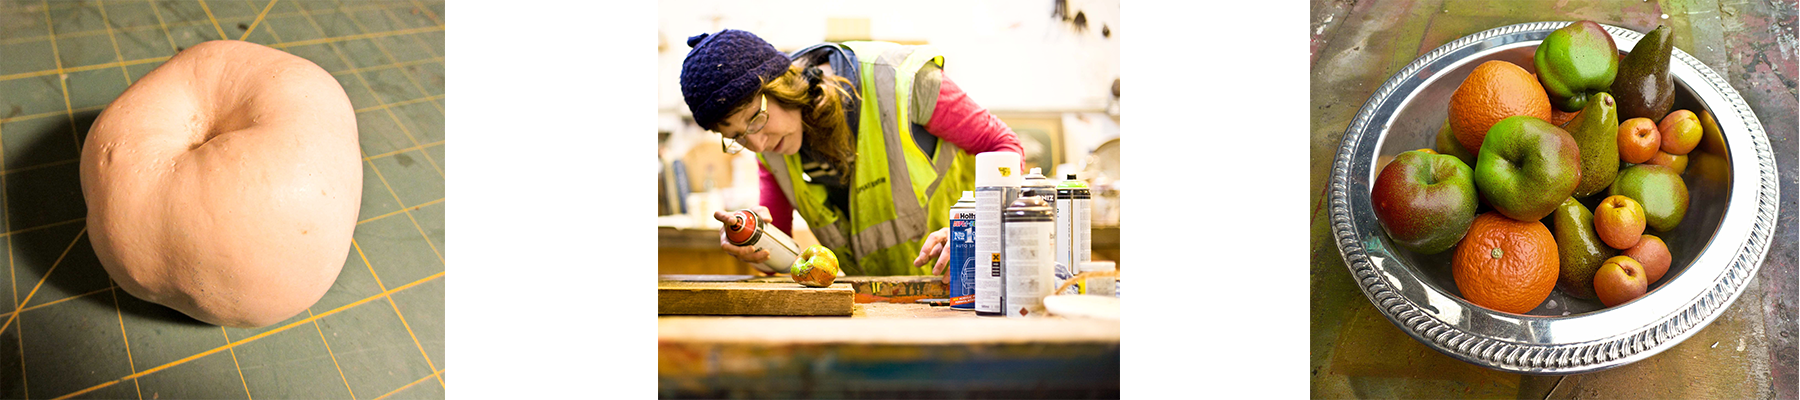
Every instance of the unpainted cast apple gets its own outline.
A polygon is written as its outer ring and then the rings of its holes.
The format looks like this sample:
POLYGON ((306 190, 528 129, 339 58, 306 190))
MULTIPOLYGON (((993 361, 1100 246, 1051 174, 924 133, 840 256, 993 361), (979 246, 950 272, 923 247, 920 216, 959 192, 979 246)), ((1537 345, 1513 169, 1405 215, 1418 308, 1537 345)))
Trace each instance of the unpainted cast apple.
POLYGON ((176 309, 206 323, 237 327, 262 327, 290 318, 315 303, 331 287, 348 256, 361 198, 362 171, 354 109, 336 78, 308 60, 261 45, 238 41, 212 41, 196 45, 173 56, 129 87, 96 118, 82 149, 80 168, 82 190, 88 207, 87 228, 96 255, 109 275, 128 294, 176 309))

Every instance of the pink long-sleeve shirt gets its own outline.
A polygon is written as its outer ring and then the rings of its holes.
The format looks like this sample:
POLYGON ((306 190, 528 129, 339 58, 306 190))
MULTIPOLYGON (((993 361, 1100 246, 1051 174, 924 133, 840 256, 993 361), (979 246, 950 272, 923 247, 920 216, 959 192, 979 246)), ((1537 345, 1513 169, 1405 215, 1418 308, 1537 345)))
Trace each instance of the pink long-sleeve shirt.
MULTIPOLYGON (((941 83, 935 107, 925 127, 928 132, 942 140, 953 144, 971 154, 995 151, 1009 151, 1022 154, 1022 147, 1016 135, 999 119, 975 102, 946 76, 942 75, 941 83)), ((759 163, 760 189, 760 204, 769 209, 772 222, 779 229, 792 235, 793 208, 770 171, 759 163)))

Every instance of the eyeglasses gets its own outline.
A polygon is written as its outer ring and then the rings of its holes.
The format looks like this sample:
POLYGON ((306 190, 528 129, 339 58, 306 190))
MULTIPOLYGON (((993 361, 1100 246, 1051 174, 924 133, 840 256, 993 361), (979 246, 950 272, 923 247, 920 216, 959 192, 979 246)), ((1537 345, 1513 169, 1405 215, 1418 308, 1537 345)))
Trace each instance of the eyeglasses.
POLYGON ((750 118, 746 125, 745 133, 736 137, 726 137, 721 132, 721 146, 723 152, 734 155, 739 153, 745 149, 737 140, 759 132, 765 126, 768 118, 766 96, 759 96, 760 100, 759 111, 750 118))

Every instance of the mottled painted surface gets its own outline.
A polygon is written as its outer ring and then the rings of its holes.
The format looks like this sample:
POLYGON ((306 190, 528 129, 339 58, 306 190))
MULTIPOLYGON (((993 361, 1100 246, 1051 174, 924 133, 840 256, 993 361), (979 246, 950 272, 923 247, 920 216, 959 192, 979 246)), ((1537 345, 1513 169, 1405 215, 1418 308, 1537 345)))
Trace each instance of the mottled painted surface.
POLYGON ((1313 0, 1310 20, 1312 139, 1310 144, 1311 294, 1310 380, 1313 397, 1642 398, 1794 398, 1796 394, 1796 210, 1796 65, 1796 13, 1794 1, 1341 1, 1313 0), (1769 255, 1745 293, 1714 322, 1685 341, 1649 359, 1607 371, 1567 377, 1532 377, 1486 370, 1445 356, 1406 336, 1378 313, 1357 288, 1330 236, 1324 204, 1329 164, 1347 127, 1363 102, 1389 77, 1417 57, 1456 38, 1504 25, 1538 21, 1590 19, 1646 32, 1661 23, 1675 28, 1676 45, 1723 75, 1746 100, 1761 121, 1777 154, 1782 209, 1769 255))

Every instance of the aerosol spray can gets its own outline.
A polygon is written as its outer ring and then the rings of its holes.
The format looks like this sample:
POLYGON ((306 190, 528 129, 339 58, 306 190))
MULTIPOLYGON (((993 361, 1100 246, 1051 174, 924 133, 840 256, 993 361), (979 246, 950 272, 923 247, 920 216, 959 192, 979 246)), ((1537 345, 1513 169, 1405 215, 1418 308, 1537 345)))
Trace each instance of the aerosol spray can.
POLYGON ((1054 207, 1039 197, 1031 196, 1021 196, 1008 207, 1004 214, 1005 244, 1005 306, 1008 317, 1044 316, 1043 298, 1052 294, 1057 282, 1054 267, 1055 247, 1051 241, 1051 235, 1054 230, 1054 207))
MULTIPOLYGON (((1052 214, 1055 219, 1054 208, 1057 197, 1056 182, 1050 180, 1042 173, 1041 168, 1034 167, 1025 175, 1021 193, 1021 197, 1037 197, 1043 200, 1046 205, 1052 207, 1052 214)), ((1053 285, 1059 285, 1074 274, 1073 264, 1055 264, 1056 256, 1051 256, 1054 278, 1053 285)), ((1050 241, 1053 248, 1059 242, 1057 232, 1053 229, 1051 233, 1050 241)))
POLYGON ((1024 182, 1021 189, 1021 196, 1033 196, 1042 198, 1048 204, 1054 204, 1056 197, 1056 182, 1051 181, 1041 172, 1041 168, 1034 167, 1030 169, 1024 178, 1024 182))
POLYGON ((747 209, 733 212, 725 227, 727 239, 734 246, 747 246, 768 251, 770 257, 755 267, 761 270, 772 273, 778 272, 787 273, 801 251, 789 236, 769 225, 767 221, 756 215, 753 211, 747 209))
POLYGON ((982 315, 1002 315, 1006 313, 1004 292, 1006 288, 1003 274, 1004 236, 1002 214, 1007 206, 1019 197, 1019 189, 1023 181, 1019 153, 1007 152, 985 152, 976 155, 976 237, 975 310, 982 315))
POLYGON ((1057 195, 1055 200, 1057 232, 1057 266, 1060 279, 1069 279, 1062 274, 1091 260, 1090 189, 1083 181, 1077 179, 1076 174, 1067 174, 1066 179, 1056 186, 1057 195))
POLYGON ((954 309, 973 310, 975 299, 975 276, 976 266, 975 249, 976 199, 973 191, 963 191, 962 196, 949 211, 949 236, 947 248, 950 257, 947 263, 947 272, 950 276, 949 293, 950 306, 954 309))

